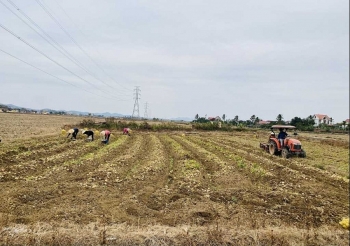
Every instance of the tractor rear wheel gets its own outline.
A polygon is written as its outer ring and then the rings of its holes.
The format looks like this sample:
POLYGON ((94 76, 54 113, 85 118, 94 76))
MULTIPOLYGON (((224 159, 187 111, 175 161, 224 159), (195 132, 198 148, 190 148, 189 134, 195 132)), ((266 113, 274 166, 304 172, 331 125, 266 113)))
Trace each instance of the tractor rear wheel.
POLYGON ((278 149, 276 143, 274 141, 270 141, 269 144, 269 153, 272 155, 277 155, 278 153, 278 149))
POLYGON ((281 152, 282 157, 288 159, 291 155, 289 151, 285 146, 282 150, 282 154, 281 152))

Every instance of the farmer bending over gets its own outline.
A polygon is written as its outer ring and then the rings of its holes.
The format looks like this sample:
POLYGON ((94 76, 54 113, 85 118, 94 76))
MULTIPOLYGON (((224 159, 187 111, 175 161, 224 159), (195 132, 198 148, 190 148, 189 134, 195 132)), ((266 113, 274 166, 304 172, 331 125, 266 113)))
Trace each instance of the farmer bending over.
POLYGON ((72 129, 68 130, 68 133, 67 138, 71 135, 72 135, 71 138, 72 139, 76 140, 76 137, 79 131, 79 129, 77 128, 72 129))
POLYGON ((123 135, 127 134, 128 135, 130 136, 130 128, 124 128, 123 131, 123 135))
POLYGON ((87 139, 90 139, 91 136, 91 141, 95 140, 94 139, 94 132, 90 130, 85 131, 84 129, 82 132, 82 134, 83 134, 87 135, 87 139))
POLYGON ((103 130, 105 131, 101 131, 100 134, 102 138, 102 142, 106 144, 110 141, 109 140, 111 133, 109 130, 103 130))

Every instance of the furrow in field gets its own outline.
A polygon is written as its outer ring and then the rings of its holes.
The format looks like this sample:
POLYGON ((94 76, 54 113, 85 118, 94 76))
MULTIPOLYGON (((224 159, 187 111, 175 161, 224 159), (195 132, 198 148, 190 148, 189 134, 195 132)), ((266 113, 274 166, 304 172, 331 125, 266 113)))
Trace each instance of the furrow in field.
MULTIPOLYGON (((240 159, 242 158, 250 160, 251 163, 254 163, 260 167, 263 168, 262 172, 270 170, 272 173, 268 179, 273 182, 274 180, 272 176, 274 176, 273 173, 280 172, 284 172, 283 176, 287 179, 295 180, 290 176, 292 175, 301 177, 304 179, 307 177, 297 171, 284 166, 282 164, 273 161, 273 158, 269 159, 259 156, 261 155, 254 154, 254 150, 249 151, 249 149, 243 147, 239 144, 234 142, 226 142, 223 140, 219 140, 206 137, 207 138, 192 136, 188 138, 191 141, 200 143, 205 146, 210 148, 211 150, 216 152, 220 152, 231 161, 235 161, 240 167, 240 159)), ((277 176, 281 176, 280 174, 277 176)))
POLYGON ((167 152, 170 157, 169 176, 168 185, 170 189, 177 193, 179 197, 195 195, 194 196, 204 196, 209 187, 208 184, 210 184, 213 171, 208 170, 203 162, 194 155, 191 151, 187 149, 170 136, 163 134, 160 138, 167 152))
MULTIPOLYGON (((299 140, 302 140, 303 149, 306 150, 307 158, 300 158, 294 157, 289 160, 294 163, 302 169, 311 169, 311 174, 314 170, 317 172, 322 171, 335 179, 345 179, 346 182, 349 182, 349 164, 348 166, 349 149, 348 148, 330 146, 331 145, 326 145, 313 140, 309 141, 304 141, 302 137, 298 137, 299 140)), ((233 141, 249 148, 259 154, 260 147, 258 148, 260 142, 267 142, 266 138, 262 138, 256 139, 255 137, 247 135, 248 134, 242 135, 233 134, 228 136, 228 134, 221 134, 220 139, 227 141, 233 141)), ((335 146, 336 146, 337 142, 335 141, 335 146)), ((267 154, 261 150, 262 153, 267 154)))
MULTIPOLYGON (((278 204, 283 203, 291 211, 308 207, 312 211, 317 210, 318 215, 322 210, 322 215, 319 221, 314 221, 313 223, 320 224, 324 220, 335 222, 336 218, 336 214, 330 211, 336 211, 340 214, 344 213, 346 209, 343 206, 347 199, 347 193, 336 188, 329 190, 329 186, 326 184, 315 184, 311 179, 304 180, 300 180, 300 177, 294 172, 290 173, 287 168, 276 168, 276 165, 269 160, 262 160, 258 163, 268 169, 270 167, 274 174, 274 176, 264 181, 270 183, 272 188, 271 197, 273 202, 276 198, 281 199, 278 204), (323 212, 327 209, 328 213, 323 212), (325 199, 329 197, 329 201, 325 199), (311 187, 310 182, 313 183, 311 187)), ((258 157, 238 149, 238 147, 223 144, 211 139, 199 137, 188 137, 189 140, 199 144, 203 144, 204 147, 215 153, 222 152, 223 158, 230 159, 231 158, 230 153, 237 153, 249 159, 254 158, 260 159, 258 157)), ((295 214, 300 214, 300 211, 296 211, 295 214)))
POLYGON ((125 143, 115 148, 112 148, 107 154, 106 152, 100 153, 94 157, 99 164, 97 168, 87 174, 87 180, 83 181, 79 184, 83 187, 89 188, 94 187, 103 186, 103 185, 112 187, 124 181, 121 174, 123 174, 123 170, 128 168, 128 163, 131 159, 140 158, 139 153, 142 146, 145 140, 144 136, 140 135, 136 135, 131 137, 125 136, 123 137, 126 139, 125 143))
POLYGON ((197 141, 188 140, 188 137, 178 136, 170 136, 185 147, 183 148, 190 150, 192 154, 203 160, 210 160, 209 165, 215 163, 221 167, 215 172, 212 179, 214 184, 211 188, 207 195, 208 199, 207 203, 211 204, 210 206, 216 208, 213 210, 206 210, 208 214, 215 215, 217 220, 221 223, 227 223, 228 220, 242 219, 243 217, 246 221, 250 221, 253 212, 255 217, 260 219, 253 222, 259 224, 263 223, 266 225, 274 225, 276 220, 283 221, 288 224, 292 217, 293 223, 300 223, 301 218, 294 218, 295 213, 299 213, 298 208, 294 208, 294 213, 282 218, 281 212, 277 211, 283 202, 283 194, 274 195, 276 200, 269 204, 269 198, 262 194, 271 191, 271 187, 262 184, 260 180, 262 175, 269 175, 267 172, 261 173, 259 168, 254 166, 247 160, 243 158, 239 159, 251 167, 247 170, 252 170, 249 176, 249 171, 243 169, 227 158, 223 157, 222 153, 210 150, 207 146, 203 146, 197 141))
POLYGON ((46 159, 48 155, 49 156, 57 154, 64 152, 68 149, 73 148, 79 144, 83 144, 81 139, 76 141, 77 142, 73 142, 70 140, 62 139, 60 138, 56 140, 57 143, 52 145, 48 143, 40 149, 34 150, 29 146, 26 151, 23 152, 13 156, 8 156, 2 159, 0 163, 0 167, 1 166, 6 169, 11 169, 16 167, 16 165, 31 164, 31 163, 36 161, 46 159))
POLYGON ((174 136, 173 138, 180 142, 188 148, 194 153, 196 153, 197 157, 201 158, 205 157, 203 161, 207 163, 207 167, 211 168, 212 164, 213 166, 218 165, 218 168, 215 168, 217 172, 216 176, 219 176, 226 172, 233 171, 236 173, 239 172, 246 172, 243 170, 247 169, 255 169, 254 173, 258 179, 263 176, 269 177, 274 175, 267 170, 263 170, 253 162, 249 160, 245 159, 238 155, 233 155, 232 152, 227 160, 223 160, 216 154, 214 154, 213 150, 217 150, 217 146, 213 146, 213 149, 208 149, 203 146, 204 141, 200 138, 193 137, 186 137, 174 136), (199 141, 193 141, 194 138, 195 138, 199 141))
MULTIPOLYGON (((60 220, 65 220, 70 219, 80 221, 91 221, 94 217, 98 217, 100 212, 97 198, 100 194, 99 189, 101 189, 103 194, 108 187, 103 184, 85 188, 82 184, 85 180, 89 180, 93 172, 98 169, 101 161, 106 161, 118 153, 120 149, 126 148, 127 144, 130 138, 123 136, 115 138, 107 145, 102 145, 98 140, 85 145, 79 145, 79 154, 76 158, 63 161, 59 164, 54 163, 48 168, 44 169, 40 175, 27 177, 26 180, 15 180, 23 183, 23 188, 15 190, 11 189, 11 186, 4 186, 4 192, 12 193, 12 199, 17 200, 18 204, 15 210, 11 210, 9 214, 16 214, 16 217, 20 217, 25 221, 29 221, 40 218, 41 221, 60 220), (50 211, 50 216, 45 216, 46 210, 50 211)), ((56 161, 56 158, 51 159, 56 161)))
POLYGON ((57 135, 54 136, 35 138, 33 138, 24 142, 25 143, 21 142, 15 144, 11 143, 9 143, 5 144, 0 147, 0 163, 17 158, 26 157, 31 157, 35 156, 36 151, 41 151, 49 148, 53 146, 59 145, 66 141, 66 139, 61 137, 57 137, 57 135))
POLYGON ((195 157, 193 153, 167 134, 161 134, 160 138, 170 159, 169 173, 167 187, 167 195, 163 198, 167 204, 162 211, 161 223, 172 226, 176 226, 180 224, 202 224, 210 222, 215 213, 212 210, 208 209, 209 195, 213 186, 211 179, 212 172, 206 169, 206 167, 201 160, 195 157), (206 218, 199 216, 204 214, 206 218))
POLYGON ((344 179, 344 178, 329 172, 304 164, 300 163, 301 159, 305 164, 307 161, 307 159, 304 160, 301 158, 292 158, 287 160, 282 158, 278 156, 271 156, 270 154, 263 151, 257 147, 255 148, 250 145, 251 144, 246 144, 239 142, 235 140, 227 139, 227 137, 220 137, 220 139, 215 138, 215 143, 220 143, 226 146, 231 146, 239 150, 245 151, 250 153, 255 156, 266 160, 270 160, 277 165, 280 166, 282 165, 284 168, 300 174, 307 175, 302 178, 310 178, 315 179, 323 183, 327 183, 332 186, 341 187, 344 189, 348 189, 348 180, 344 179))
MULTIPOLYGON (((41 179, 45 179, 50 172, 64 168, 71 163, 79 162, 82 157, 86 159, 103 146, 98 140, 91 142, 86 143, 84 140, 79 140, 75 141, 69 142, 62 147, 58 147, 58 151, 48 151, 48 156, 41 158, 36 158, 30 161, 25 161, 13 166, 10 171, 3 170, 2 174, 2 180, 10 181, 14 179, 18 180, 37 181, 41 179)), ((110 143, 111 145, 116 140, 113 138, 110 143)))
POLYGON ((125 144, 129 138, 122 136, 117 136, 110 140, 108 145, 101 144, 101 142, 97 140, 92 142, 86 145, 91 145, 91 148, 87 149, 80 149, 80 155, 74 158, 67 160, 60 165, 51 166, 49 170, 45 172, 46 173, 40 177, 44 178, 51 178, 57 180, 62 181, 62 178, 67 179, 72 178, 72 180, 76 180, 82 173, 86 172, 86 169, 95 169, 99 164, 101 157, 106 155, 121 145, 125 144))
POLYGON ((161 205, 157 203, 156 195, 159 189, 163 189, 166 182, 167 173, 167 169, 165 165, 162 146, 156 136, 142 133, 137 136, 128 137, 124 136, 128 141, 118 147, 119 152, 115 150, 107 154, 111 158, 101 156, 104 160, 95 164, 91 163, 95 168, 86 173, 87 180, 77 181, 81 188, 84 194, 95 194, 94 199, 86 198, 90 201, 89 209, 89 213, 95 215, 101 214, 104 221, 115 222, 126 222, 131 224, 138 223, 144 223, 150 219, 159 215, 157 208, 161 205))
MULTIPOLYGON (((220 148, 228 149, 232 152, 240 152, 243 154, 252 158, 260 159, 262 161, 261 164, 265 165, 267 169, 270 169, 277 173, 278 171, 278 176, 288 182, 293 183, 300 186, 302 182, 303 183, 308 183, 315 180, 320 181, 314 185, 318 184, 317 185, 321 186, 320 189, 323 189, 324 187, 328 187, 327 190, 329 189, 329 183, 332 181, 326 182, 324 181, 327 179, 323 179, 318 176, 314 177, 315 174, 311 175, 308 175, 304 173, 302 168, 295 169, 290 167, 289 162, 291 160, 278 159, 278 161, 274 161, 277 157, 267 156, 271 158, 269 159, 265 158, 258 155, 254 150, 249 153, 249 149, 242 148, 240 149, 240 145, 232 142, 228 144, 220 140, 214 139, 216 140, 206 138, 202 141, 210 142, 215 145, 222 147, 220 148)), ((342 189, 346 190, 349 188, 343 184, 346 182, 339 180, 340 185, 336 185, 333 181, 332 186, 337 190, 342 190, 342 189)))
POLYGON ((55 146, 58 148, 53 148, 42 152, 43 155, 34 156, 28 160, 23 160, 13 163, 11 162, 2 164, 2 168, 0 171, 0 180, 3 181, 20 180, 29 178, 30 180, 34 176, 38 175, 55 165, 59 165, 63 163, 66 159, 76 158, 80 155, 85 151, 91 151, 94 149, 98 148, 97 144, 96 142, 86 143, 78 140, 78 141, 64 143, 64 144, 60 146, 55 146))
POLYGON ((175 136, 170 136, 163 134, 161 138, 172 161, 171 175, 171 179, 168 185, 170 194, 168 204, 164 210, 164 214, 163 223, 175 226, 178 224, 190 224, 203 225, 211 222, 215 219, 219 223, 225 223, 232 218, 230 214, 235 202, 236 194, 241 191, 235 187, 234 183, 239 182, 244 183, 249 186, 245 181, 244 177, 236 173, 229 173, 234 181, 227 179, 227 175, 220 171, 225 164, 219 159, 209 153, 204 153, 196 148, 185 143, 175 136))
POLYGON ((160 210, 164 209, 165 203, 164 196, 167 196, 168 189, 167 184, 169 169, 169 163, 165 152, 164 147, 156 134, 147 135, 146 136, 147 140, 143 143, 147 146, 145 149, 147 152, 139 162, 134 164, 125 174, 124 180, 121 184, 121 189, 123 194, 124 200, 119 204, 119 208, 123 210, 128 214, 136 218, 140 216, 143 217, 141 222, 145 222, 147 217, 153 217, 153 220, 157 220, 158 217, 161 217, 160 210))

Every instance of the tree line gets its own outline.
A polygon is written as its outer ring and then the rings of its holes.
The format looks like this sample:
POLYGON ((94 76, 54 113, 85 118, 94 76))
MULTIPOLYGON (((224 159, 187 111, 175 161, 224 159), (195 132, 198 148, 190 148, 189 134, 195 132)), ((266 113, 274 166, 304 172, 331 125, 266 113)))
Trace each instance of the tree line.
MULTIPOLYGON (((214 121, 220 121, 224 124, 240 127, 263 128, 267 129, 276 124, 281 125, 291 125, 295 126, 298 130, 307 131, 314 131, 315 129, 319 129, 327 131, 334 129, 344 129, 348 130, 348 126, 344 120, 342 123, 334 124, 335 125, 320 124, 317 126, 314 124, 316 123, 312 115, 306 116, 308 117, 303 118, 296 116, 289 121, 285 121, 283 115, 279 113, 276 117, 276 120, 272 121, 266 122, 261 123, 261 119, 257 116, 253 115, 247 120, 241 120, 237 114, 233 119, 226 119, 226 115, 223 114, 221 119, 214 121)), ((195 118, 192 122, 195 123, 209 123, 213 121, 210 120, 206 117, 201 117, 196 113, 195 118)))

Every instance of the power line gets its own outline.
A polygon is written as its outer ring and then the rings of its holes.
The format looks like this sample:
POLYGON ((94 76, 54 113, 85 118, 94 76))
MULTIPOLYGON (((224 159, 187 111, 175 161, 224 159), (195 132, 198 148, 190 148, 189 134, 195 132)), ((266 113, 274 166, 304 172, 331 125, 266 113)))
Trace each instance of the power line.
POLYGON ((141 91, 139 87, 140 86, 135 86, 134 92, 135 91, 134 95, 135 95, 134 99, 135 99, 133 111, 132 116, 132 118, 134 118, 136 114, 137 118, 140 118, 139 111, 139 104, 140 94, 141 96, 140 91, 141 91))
MULTIPOLYGON (((5 51, 0 48, 0 51, 28 65, 48 75, 66 83, 70 85, 85 91, 96 96, 98 96, 103 98, 107 98, 109 97, 102 96, 89 91, 84 88, 78 86, 74 84, 60 78, 39 68, 17 57, 5 51)), ((128 101, 130 100, 126 100, 124 101, 128 101)))
MULTIPOLYGON (((14 4, 11 0, 6 0, 23 15, 35 26, 45 34, 51 41, 46 38, 42 35, 19 16, 14 12, 0 0, 0 3, 4 6, 11 12, 15 15, 23 22, 29 27, 33 30, 42 38, 62 54, 79 67, 96 79, 100 81, 104 84, 114 89, 115 89, 103 81, 99 79, 93 74, 90 72, 76 59, 66 50, 58 43, 48 34, 34 21, 27 15, 22 11, 20 10, 18 6, 14 4), (61 49, 59 49, 52 43, 53 42, 61 49)), ((120 95, 123 96, 129 96, 127 95, 120 95)))
MULTIPOLYGON (((83 36, 87 39, 87 36, 86 35, 73 20, 64 9, 59 3, 57 0, 55 0, 56 3, 59 7, 73 24, 82 35, 83 36)), ((109 78, 114 82, 119 85, 125 90, 129 92, 131 90, 122 85, 118 82, 112 77, 103 70, 103 68, 100 68, 103 72, 109 78)), ((95 50, 99 55, 101 54, 97 51, 99 50, 95 50)), ((55 12, 53 11, 52 11, 53 13, 55 12)), ((103 63, 102 64, 103 66, 103 63)))
MULTIPOLYGON (((72 41, 92 62, 98 67, 110 78, 117 83, 112 77, 108 75, 102 67, 92 59, 90 55, 85 51, 65 29, 59 22, 48 10, 44 5, 44 4, 39 1, 40 0, 35 0, 51 18, 60 28, 72 41)), ((131 90, 129 89, 124 86, 120 84, 118 84, 122 87, 129 91, 131 90)))
MULTIPOLYGON (((35 26, 46 35, 46 38, 47 37, 61 49, 63 50, 60 52, 64 52, 67 54, 65 55, 72 58, 70 59, 76 59, 70 55, 68 51, 67 51, 58 43, 44 30, 33 20, 27 15, 16 5, 10 0, 6 0, 23 15, 35 26)), ((37 31, 34 29, 24 21, 25 23, 35 31, 37 31)), ((23 21, 17 14, 16 16, 18 17, 23 21)), ((12 11, 8 8, 13 14, 14 12, 12 11)), ((41 36, 40 33, 36 32, 41 36)), ((79 63, 79 61, 75 61, 78 63, 79 63)), ((47 40, 45 38, 43 39, 47 40)), ((48 42, 50 43, 49 40, 48 42)))
MULTIPOLYGON (((0 26, 1 27, 12 35, 16 37, 18 39, 23 42, 36 51, 44 56, 48 59, 64 69, 75 76, 96 88, 98 90, 104 93, 107 93, 101 90, 92 83, 86 80, 73 72, 56 61, 51 58, 41 51, 36 48, 20 37, 18 36, 10 30, 2 25, 1 23, 0 26)), ((108 92, 107 94, 109 94, 108 92)))

